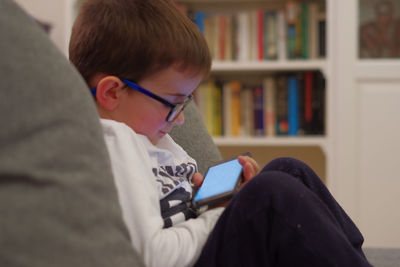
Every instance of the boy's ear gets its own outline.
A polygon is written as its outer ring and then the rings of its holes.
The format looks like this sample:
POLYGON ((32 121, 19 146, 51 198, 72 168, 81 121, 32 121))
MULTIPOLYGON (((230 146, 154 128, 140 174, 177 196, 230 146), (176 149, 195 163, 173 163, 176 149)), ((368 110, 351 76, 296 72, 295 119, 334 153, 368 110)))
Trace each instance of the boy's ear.
POLYGON ((113 110, 118 106, 119 102, 119 98, 121 89, 124 87, 124 84, 118 77, 114 76, 105 76, 98 81, 97 86, 96 97, 98 104, 100 104, 104 109, 109 110, 113 110))

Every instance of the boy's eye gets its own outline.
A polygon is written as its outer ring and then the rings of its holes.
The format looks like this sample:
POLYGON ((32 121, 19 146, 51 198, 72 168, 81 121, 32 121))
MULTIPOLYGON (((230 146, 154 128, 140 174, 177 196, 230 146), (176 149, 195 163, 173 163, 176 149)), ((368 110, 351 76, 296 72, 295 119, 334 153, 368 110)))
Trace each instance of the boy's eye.
POLYGON ((185 98, 180 96, 170 96, 168 97, 169 96, 165 97, 165 101, 166 100, 172 104, 177 105, 175 104, 179 104, 185 101, 185 98))

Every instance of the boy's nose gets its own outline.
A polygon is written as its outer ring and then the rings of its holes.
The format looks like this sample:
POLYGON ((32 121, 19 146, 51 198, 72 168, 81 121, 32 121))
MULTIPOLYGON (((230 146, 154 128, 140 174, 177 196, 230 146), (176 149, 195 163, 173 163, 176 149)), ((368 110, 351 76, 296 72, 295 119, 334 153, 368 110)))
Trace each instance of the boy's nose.
POLYGON ((177 117, 173 122, 174 125, 182 125, 184 122, 184 114, 185 113, 181 112, 180 113, 177 117))

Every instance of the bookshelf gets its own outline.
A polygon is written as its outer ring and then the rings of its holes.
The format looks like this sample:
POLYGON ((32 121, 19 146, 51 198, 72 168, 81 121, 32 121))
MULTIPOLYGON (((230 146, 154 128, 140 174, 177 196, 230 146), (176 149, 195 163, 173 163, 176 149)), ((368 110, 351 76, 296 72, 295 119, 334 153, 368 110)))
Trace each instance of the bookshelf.
POLYGON ((272 72, 280 71, 295 70, 297 71, 315 69, 320 70, 326 74, 327 66, 326 60, 319 59, 317 60, 291 60, 269 61, 249 61, 245 62, 231 61, 214 61, 212 65, 212 71, 215 73, 219 72, 223 72, 256 71, 272 72))
MULTIPOLYGON (((286 13, 287 3, 292 1, 266 0, 220 0, 216 1, 202 0, 181 0, 177 1, 184 11, 188 13, 199 26, 206 38, 213 56, 211 79, 226 81, 238 80, 246 84, 260 84, 264 77, 278 75, 284 73, 303 73, 309 71, 319 71, 325 79, 325 94, 324 98, 325 106, 324 130, 323 134, 294 136, 280 135, 267 136, 266 132, 261 136, 242 134, 235 136, 228 134, 217 134, 213 138, 225 158, 244 151, 250 151, 259 163, 263 165, 271 159, 271 155, 278 156, 291 156, 299 158, 305 161, 313 167, 324 181, 329 185, 330 181, 331 153, 330 123, 331 93, 330 87, 331 65, 329 50, 329 45, 323 56, 312 54, 305 59, 299 56, 289 58, 288 51, 278 53, 272 58, 267 58, 265 49, 265 58, 254 56, 254 52, 245 52, 251 55, 242 59, 239 55, 221 57, 220 53, 215 51, 215 42, 207 31, 206 19, 199 23, 197 18, 201 16, 213 21, 212 32, 218 27, 220 17, 228 17, 227 21, 233 16, 236 23, 243 22, 239 17, 246 11, 250 23, 249 32, 253 31, 255 13, 261 11, 275 16, 275 23, 279 22, 286 13)), ((312 1, 295 1, 300 12, 301 3, 308 6, 313 5, 315 10, 322 14, 326 22, 329 15, 329 1, 320 0, 312 1)), ((288 48, 287 40, 280 41, 288 35, 286 28, 282 31, 280 25, 276 25, 276 49, 280 50, 288 48)), ((326 24, 324 36, 326 44, 329 39, 329 24, 326 24)), ((236 24, 232 38, 237 38, 240 26, 236 24)), ((253 46, 247 49, 257 50, 254 46, 249 43, 242 46, 253 46)), ((263 43, 267 42, 268 37, 264 36, 263 43)), ((240 46, 236 40, 236 48, 240 46)), ((266 21, 268 15, 264 15, 266 21)), ((228 48, 230 51, 235 48, 228 48)), ((287 22, 285 18, 285 28, 287 22)), ((314 15, 317 22, 316 14, 314 15)))

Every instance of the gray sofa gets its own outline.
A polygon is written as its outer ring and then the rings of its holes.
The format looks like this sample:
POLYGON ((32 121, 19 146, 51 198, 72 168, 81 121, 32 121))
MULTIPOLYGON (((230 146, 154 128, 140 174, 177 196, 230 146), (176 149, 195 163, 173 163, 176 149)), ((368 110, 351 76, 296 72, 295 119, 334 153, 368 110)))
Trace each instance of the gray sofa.
MULTIPOLYGON (((0 266, 25 266, 36 267, 63 266, 67 267, 142 266, 140 257, 131 247, 128 233, 123 223, 116 193, 110 169, 110 165, 93 101, 81 77, 49 40, 44 32, 10 0, 0 0, 0 85, 2 94, 0 101, 0 266)), ((171 134, 199 163, 199 170, 204 171, 209 164, 222 157, 207 133, 195 106, 191 104, 185 112, 186 123, 171 134)), ((367 257, 377 266, 400 266, 400 250, 380 249, 366 249, 367 257)))

